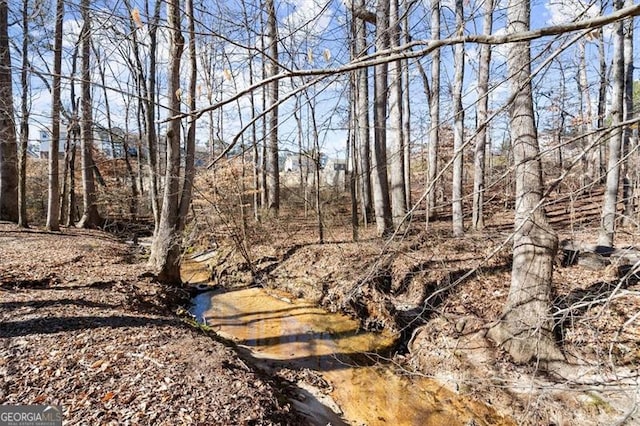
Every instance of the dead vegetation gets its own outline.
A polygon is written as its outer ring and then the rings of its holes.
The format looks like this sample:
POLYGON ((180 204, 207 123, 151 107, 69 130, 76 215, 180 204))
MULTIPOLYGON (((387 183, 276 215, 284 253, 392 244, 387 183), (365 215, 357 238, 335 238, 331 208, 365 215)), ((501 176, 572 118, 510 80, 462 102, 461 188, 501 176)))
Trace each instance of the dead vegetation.
POLYGON ((17 229, 12 225, 0 223, 0 404, 58 404, 63 407, 64 421, 70 424, 245 424, 250 425, 299 424, 300 420, 291 408, 283 392, 284 381, 275 382, 246 364, 233 350, 181 321, 175 314, 175 307, 185 302, 184 294, 151 281, 140 258, 140 248, 132 247, 103 232, 66 229, 59 233, 17 229))
MULTIPOLYGON (((235 226, 214 226, 205 234, 216 241, 217 253, 210 265, 217 284, 226 286, 259 285, 285 290, 295 296, 312 300, 329 310, 345 312, 360 319, 363 328, 392 330, 398 337, 395 360, 407 373, 435 377, 457 392, 471 395, 513 417, 519 424, 598 425, 640 421, 637 414, 638 364, 640 360, 640 285, 628 260, 612 257, 595 269, 586 262, 567 262, 566 253, 559 251, 554 274, 554 302, 553 311, 556 335, 567 361, 561 364, 541 366, 517 366, 485 337, 486 331, 500 316, 509 291, 511 271, 510 236, 513 218, 505 189, 496 187, 489 197, 487 228, 481 233, 469 233, 463 238, 451 239, 447 208, 442 205, 440 218, 424 230, 424 218, 417 212, 407 232, 388 242, 374 238, 372 227, 359 229, 359 241, 351 242, 351 230, 345 222, 325 223, 325 243, 318 243, 313 214, 304 215, 300 206, 286 206, 280 218, 263 218, 259 224, 249 217, 240 227, 236 209, 221 198, 213 199, 220 219, 235 226), (227 234, 239 231, 259 237, 242 239, 242 245, 224 243, 237 240, 227 234)), ((594 244, 603 189, 595 187, 572 195, 553 194, 545 208, 560 239, 581 244, 594 244)), ((637 229, 620 229, 617 241, 620 247, 640 247, 637 229)), ((212 207, 204 203, 199 207, 205 217, 212 207)))

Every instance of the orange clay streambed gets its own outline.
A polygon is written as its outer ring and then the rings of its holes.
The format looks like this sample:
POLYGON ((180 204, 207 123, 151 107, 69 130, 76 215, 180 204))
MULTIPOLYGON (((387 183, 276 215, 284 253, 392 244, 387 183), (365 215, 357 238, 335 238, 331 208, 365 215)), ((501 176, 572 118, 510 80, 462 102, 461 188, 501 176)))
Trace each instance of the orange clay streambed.
MULTIPOLYGON (((300 395, 292 401, 295 408, 309 419, 309 424, 387 425, 442 425, 446 426, 483 425, 510 425, 514 423, 495 412, 493 408, 451 391, 432 379, 398 373, 398 367, 375 355, 387 353, 394 344, 394 336, 361 331, 358 322, 344 315, 331 313, 302 300, 291 300, 288 296, 259 288, 246 288, 237 290, 218 290, 202 293, 194 297, 192 313, 223 337, 235 341, 237 345, 250 351, 252 357, 271 370, 282 368, 301 371, 313 370, 329 384, 322 390, 300 383, 300 395)), ((196 268, 192 265, 185 265, 191 275, 196 268)))

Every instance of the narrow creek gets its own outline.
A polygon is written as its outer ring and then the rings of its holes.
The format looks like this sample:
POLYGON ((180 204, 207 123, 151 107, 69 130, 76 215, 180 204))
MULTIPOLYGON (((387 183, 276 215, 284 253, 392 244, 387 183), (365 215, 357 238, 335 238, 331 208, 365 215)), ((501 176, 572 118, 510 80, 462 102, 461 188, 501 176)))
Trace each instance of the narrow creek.
POLYGON ((327 393, 301 383, 299 398, 293 401, 294 407, 309 419, 310 424, 389 425, 480 425, 513 424, 496 413, 492 408, 449 390, 434 380, 398 373, 399 368, 390 363, 381 362, 375 353, 385 353, 394 343, 393 336, 378 333, 362 332, 357 321, 343 315, 330 313, 308 302, 289 299, 287 295, 258 288, 246 288, 235 290, 218 290, 201 293, 193 298, 192 314, 215 330, 220 335, 234 341, 241 347, 248 349, 252 356, 271 369, 284 368, 302 371, 306 369, 316 372, 329 384, 327 393))

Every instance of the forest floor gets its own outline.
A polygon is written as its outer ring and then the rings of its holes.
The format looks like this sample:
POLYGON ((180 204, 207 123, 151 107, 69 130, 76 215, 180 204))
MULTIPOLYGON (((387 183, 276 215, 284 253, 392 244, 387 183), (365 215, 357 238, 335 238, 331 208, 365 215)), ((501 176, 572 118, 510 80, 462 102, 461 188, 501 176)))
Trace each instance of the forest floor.
POLYGON ((178 304, 186 301, 183 295, 151 281, 135 249, 104 232, 65 228, 60 232, 20 229, 13 225, 0 223, 0 404, 42 404, 63 406, 64 424, 163 424, 243 424, 248 425, 299 424, 301 419, 292 411, 286 395, 287 384, 281 378, 277 381, 256 371, 228 346, 182 321, 175 313, 178 304))
MULTIPOLYGON (((214 284, 227 287, 254 285, 281 290, 359 319, 363 328, 391 330, 399 336, 397 348, 389 360, 402 374, 434 377, 450 390, 470 397, 525 425, 567 425, 640 424, 638 407, 640 351, 640 285, 636 279, 620 280, 616 261, 605 265, 569 264, 559 255, 554 275, 554 311, 559 341, 568 361, 551 365, 516 365, 486 337, 487 328, 499 318, 509 290, 511 264, 509 236, 513 220, 503 206, 496 205, 485 231, 453 240, 446 217, 431 224, 427 232, 418 220, 404 233, 387 242, 375 237, 373 227, 360 230, 358 242, 354 242, 343 212, 326 216, 325 241, 318 244, 312 214, 304 221, 296 211, 241 229, 233 223, 207 230, 207 222, 195 220, 189 242, 197 249, 215 250, 207 261, 214 284), (234 244, 241 232, 250 244, 234 244)), ((160 424, 306 424, 291 408, 288 398, 296 384, 285 377, 267 376, 230 345, 184 322, 176 313, 186 294, 155 284, 144 267, 145 248, 125 243, 107 233, 66 228, 59 233, 20 229, 7 223, 0 226, 0 404, 61 404, 69 424, 147 423, 160 424)), ((578 244, 596 244, 597 199, 547 205, 547 212, 560 237, 578 244)), ((640 247, 640 233, 635 230, 618 233, 617 247, 640 247)))
MULTIPOLYGON (((250 245, 231 244, 233 233, 241 231, 231 226, 216 236, 209 236, 203 247, 216 248, 216 254, 208 261, 213 282, 226 287, 255 285, 287 291, 295 297, 311 300, 328 310, 346 313, 359 319, 364 328, 393 330, 399 337, 396 352, 389 361, 403 373, 434 378, 455 392, 472 397, 524 425, 606 425, 640 424, 640 313, 640 286, 637 275, 621 279, 620 268, 626 260, 581 254, 577 263, 563 257, 563 251, 559 249, 553 280, 553 312, 558 342, 567 361, 545 365, 515 365, 507 354, 486 337, 487 331, 500 317, 510 286, 512 212, 495 203, 488 213, 487 229, 479 233, 470 232, 462 238, 451 238, 450 221, 445 214, 424 230, 424 221, 416 219, 406 232, 386 242, 375 237, 374 226, 359 230, 359 242, 354 242, 344 214, 325 216, 324 241, 319 244, 313 212, 304 220, 297 211, 284 211, 280 218, 263 225, 255 224, 242 231, 252 240, 250 245)), ((545 208, 564 247, 596 245, 601 193, 554 200, 545 208)), ((637 229, 620 228, 616 238, 616 245, 638 255, 640 233, 637 229)))

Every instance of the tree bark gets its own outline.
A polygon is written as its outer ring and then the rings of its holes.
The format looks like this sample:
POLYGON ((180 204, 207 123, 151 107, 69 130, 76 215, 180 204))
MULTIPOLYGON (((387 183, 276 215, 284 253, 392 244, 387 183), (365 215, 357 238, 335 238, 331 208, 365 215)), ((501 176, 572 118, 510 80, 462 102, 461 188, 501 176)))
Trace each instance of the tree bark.
MULTIPOLYGON (((387 173, 386 137, 387 91, 387 63, 382 63, 375 66, 374 128, 374 138, 373 169, 372 187, 377 230, 379 235, 383 236, 391 233, 393 227, 389 193, 389 187, 387 173)), ((376 14, 376 50, 381 51, 389 48, 389 0, 378 0, 376 14)))
MULTIPOLYGON (((192 116, 189 120, 185 150, 185 176, 182 189, 179 208, 177 230, 180 234, 184 229, 192 197, 193 187, 195 176, 195 153, 196 131, 196 117, 192 116)), ((190 67, 189 88, 189 107, 192 112, 196 109, 197 85, 197 59, 194 9, 193 0, 186 0, 186 9, 188 16, 188 22, 189 42, 188 47, 190 67)), ((244 150, 241 151, 244 159, 244 150)), ((242 205, 242 196, 239 203, 242 205)), ((242 220, 244 224, 244 213, 242 220)))
MULTIPOLYGON (((268 84, 267 91, 267 108, 272 108, 267 114, 267 137, 268 141, 267 162, 267 208, 275 215, 277 215, 280 207, 280 190, 279 167, 278 154, 279 156, 278 141, 278 108, 273 106, 278 103, 278 95, 279 87, 278 80, 268 84)), ((266 0, 267 22, 267 40, 266 42, 269 52, 267 76, 271 77, 279 74, 278 55, 278 45, 277 22, 274 0, 266 0)))
MULTIPOLYGON (((593 130, 595 125, 593 122, 590 91, 587 74, 586 57, 586 40, 581 40, 578 45, 578 90, 580 98, 580 114, 582 122, 581 127, 583 133, 586 134, 593 130)), ((583 174, 582 185, 583 191, 587 190, 598 178, 599 169, 598 158, 598 150, 593 148, 594 135, 590 135, 586 136, 583 142, 583 146, 590 149, 583 155, 582 163, 583 165, 583 174)))
MULTIPOLYGON (((625 20, 623 24, 624 38, 624 78, 625 82, 624 93, 624 121, 633 119, 634 102, 633 97, 633 77, 634 67, 633 58, 634 54, 633 50, 634 18, 630 17, 625 20)), ((629 226, 633 225, 634 204, 633 203, 633 179, 629 155, 631 146, 632 130, 631 126, 625 126, 623 136, 622 184, 622 197, 623 205, 622 226, 629 226)), ((625 7, 633 6, 633 0, 625 0, 625 7)))
POLYGON ((83 215, 77 225, 79 228, 94 228, 99 226, 102 221, 97 208, 94 175, 95 164, 92 157, 93 139, 93 125, 91 91, 91 66, 90 62, 91 48, 91 27, 90 4, 90 0, 82 0, 81 5, 82 16, 84 23, 81 32, 81 89, 82 94, 81 103, 82 114, 81 125, 81 135, 83 198, 83 215))
MULTIPOLYGON (((173 119, 168 123, 165 183, 160 221, 152 244, 149 264, 155 270, 158 280, 166 284, 181 285, 180 269, 181 236, 178 230, 178 219, 180 196, 180 138, 181 125, 179 119, 173 119)), ((174 116, 180 112, 181 95, 180 88, 180 68, 181 58, 184 48, 184 39, 181 31, 180 18, 180 0, 168 0, 167 5, 167 14, 169 37, 169 55, 170 59, 167 72, 168 78, 167 97, 169 101, 169 116, 174 116)))
MULTIPOLYGON (((403 86, 402 95, 402 110, 403 144, 404 156, 403 163, 405 194, 405 201, 406 209, 409 210, 412 208, 411 186, 411 163, 412 148, 411 135, 411 109, 410 94, 411 86, 409 66, 410 63, 408 59, 402 61, 402 82, 403 86)), ((410 40, 409 27, 409 15, 411 4, 410 0, 403 0, 404 8, 402 23, 403 42, 407 44, 410 40)))
POLYGON ((28 228, 26 189, 27 153, 28 149, 29 129, 29 105, 28 101, 29 91, 28 72, 29 62, 28 58, 29 44, 29 0, 23 0, 22 19, 22 25, 23 29, 22 42, 21 91, 22 89, 21 99, 20 138, 20 143, 18 161, 18 197, 19 211, 18 226, 28 228))
MULTIPOLYGON (((552 333, 553 321, 550 314, 551 302, 551 285, 554 257, 557 247, 557 237, 549 225, 541 202, 543 187, 541 163, 535 123, 530 76, 531 63, 529 41, 511 44, 508 58, 509 80, 516 92, 510 114, 512 143, 515 166, 516 192, 515 230, 513 242, 513 261, 511 287, 501 320, 489 332, 488 336, 505 348, 516 362, 523 363, 534 360, 545 361, 562 360, 563 356, 556 344, 552 333)), ((508 6, 509 33, 528 31, 530 19, 530 1, 510 0, 508 6)))
POLYGON ((0 220, 6 220, 17 223, 19 219, 18 192, 17 141, 15 132, 11 64, 8 33, 8 6, 7 1, 0 1, 0 220))
MULTIPOLYGON (((356 70, 356 101, 357 105, 355 118, 357 125, 357 139, 359 148, 362 203, 363 210, 362 213, 365 224, 369 223, 372 218, 373 206, 372 202, 371 163, 370 125, 369 112, 369 98, 368 69, 367 67, 356 70)), ((355 43, 356 57, 366 56, 368 48, 366 28, 366 23, 364 20, 354 17, 355 33, 355 43)), ((359 0, 359 6, 364 8, 364 0, 359 0)))
MULTIPOLYGON (((454 237, 460 237, 464 235, 463 211, 462 199, 463 195, 463 156, 464 134, 464 111, 462 103, 462 91, 464 75, 464 44, 456 44, 454 50, 454 64, 455 68, 454 75, 453 93, 454 137, 454 146, 452 170, 453 174, 452 189, 452 227, 454 237)), ((458 35, 462 35, 464 29, 463 0, 456 0, 455 4, 456 26, 458 35)))
MULTIPOLYGON (((484 229, 484 214, 483 210, 484 202, 485 180, 485 158, 486 148, 488 144, 487 120, 488 116, 488 87, 491 58, 491 49, 489 45, 481 45, 480 49, 477 92, 476 129, 474 160, 474 182, 472 216, 472 228, 477 231, 484 229)), ((485 0, 484 7, 483 33, 487 35, 492 34, 494 4, 493 0, 485 0)))
MULTIPOLYGON (((598 240, 599 245, 613 247, 616 224, 616 213, 621 167, 621 155, 624 133, 619 124, 623 121, 624 107, 624 86, 625 82, 624 75, 624 45, 623 22, 620 21, 614 24, 615 34, 613 38, 614 46, 612 86, 613 87, 610 112, 612 119, 609 141, 608 140, 609 153, 608 164, 606 172, 606 185, 601 216, 601 225, 598 240)), ((622 0, 614 0, 614 6, 616 10, 622 9, 622 0)))
MULTIPOLYGON (((389 123, 387 127, 387 134, 390 157, 389 166, 391 190, 391 205, 393 225, 397 227, 401 224, 407 211, 406 204, 404 161, 403 119, 402 102, 403 97, 402 74, 402 60, 396 60, 389 63, 388 67, 389 71, 388 103, 389 107, 389 123)), ((400 46, 399 0, 390 0, 390 13, 389 32, 390 48, 400 46)))
MULTIPOLYGON (((146 115, 146 146, 148 153, 149 185, 149 193, 154 221, 154 236, 157 232, 160 220, 161 207, 159 199, 160 190, 159 178, 158 147, 157 134, 155 124, 156 100, 156 84, 157 60, 156 56, 157 44, 157 32, 159 25, 161 0, 156 0, 154 9, 153 18, 149 26, 149 52, 148 87, 144 93, 147 99, 145 111, 146 115)), ((143 85, 143 89, 145 89, 143 81, 141 77, 139 83, 143 85)), ((140 69, 140 74, 142 78, 142 69, 140 69)))
MULTIPOLYGON (((608 86, 607 69, 607 64, 605 50, 605 44, 603 31, 602 28, 599 32, 598 41, 599 63, 599 72, 600 80, 598 94, 598 100, 597 111, 598 115, 597 120, 597 126, 600 130, 604 127, 606 106, 606 95, 608 86)), ((598 181, 603 182, 606 175, 605 160, 605 143, 598 143, 598 181)))
MULTIPOLYGON (((426 222, 435 214, 436 199, 435 195, 436 185, 436 180, 438 173, 438 156, 439 136, 438 131, 440 123, 440 50, 437 49, 432 52, 431 75, 431 93, 429 109, 430 119, 429 135, 428 158, 428 169, 427 186, 428 192, 426 200, 426 222)), ((434 40, 440 40, 440 0, 431 0, 431 38, 434 40)))

